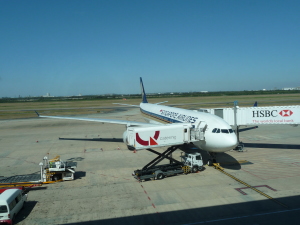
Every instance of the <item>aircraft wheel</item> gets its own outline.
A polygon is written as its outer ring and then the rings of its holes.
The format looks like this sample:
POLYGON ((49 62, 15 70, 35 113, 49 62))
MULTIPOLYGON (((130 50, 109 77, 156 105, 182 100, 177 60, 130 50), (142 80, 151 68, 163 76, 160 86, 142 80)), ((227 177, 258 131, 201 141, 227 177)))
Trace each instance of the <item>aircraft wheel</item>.
POLYGON ((213 166, 213 162, 210 158, 207 163, 208 166, 213 166))

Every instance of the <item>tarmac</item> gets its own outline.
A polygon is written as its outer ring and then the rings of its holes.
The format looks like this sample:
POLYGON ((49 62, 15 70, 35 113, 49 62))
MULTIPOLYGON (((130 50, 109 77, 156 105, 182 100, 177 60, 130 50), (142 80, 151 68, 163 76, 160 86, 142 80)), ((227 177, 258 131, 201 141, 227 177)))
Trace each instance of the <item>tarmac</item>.
MULTIPOLYGON (((231 151, 218 155, 217 159, 226 172, 262 192, 270 198, 264 196, 212 167, 205 166, 202 172, 170 177, 160 180, 141 182, 136 181, 131 175, 134 170, 140 169, 155 157, 153 153, 143 150, 136 153, 127 149, 126 145, 120 141, 126 126, 121 125, 69 120, 59 120, 44 118, 31 118, 33 119, 0 120, 0 178, 9 176, 38 173, 40 169, 39 164, 47 154, 51 159, 60 154, 62 160, 71 160, 78 163, 74 181, 68 181, 45 185, 31 189, 28 194, 28 201, 25 207, 16 217, 16 224, 122 224, 246 224, 253 225, 297 223, 299 219, 300 207, 300 127, 292 127, 288 125, 262 125, 255 129, 250 129, 240 133, 240 139, 245 146, 243 152, 231 151), (58 140, 60 138, 87 139, 91 140, 58 140)), ((117 111, 105 114, 85 115, 89 117, 95 117, 144 121, 137 108, 125 111, 117 111)), ((207 153, 200 151, 206 164, 208 157, 207 153)), ((181 151, 177 150, 172 156, 178 159, 181 151)), ((155 149, 162 152, 166 149, 155 149)))

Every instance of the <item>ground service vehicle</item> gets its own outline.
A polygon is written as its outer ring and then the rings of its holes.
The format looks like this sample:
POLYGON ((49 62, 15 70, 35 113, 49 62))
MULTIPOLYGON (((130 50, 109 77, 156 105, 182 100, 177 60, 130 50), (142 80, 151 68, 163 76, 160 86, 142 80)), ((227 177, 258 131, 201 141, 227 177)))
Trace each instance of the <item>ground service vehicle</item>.
MULTIPOLYGON (((170 160, 170 163, 168 164, 161 165, 157 165, 158 161, 160 162, 162 160, 160 156, 155 159, 145 166, 143 169, 134 171, 133 175, 136 179, 140 181, 150 179, 158 179, 156 180, 162 179, 167 176, 170 176, 180 174, 187 174, 191 172, 195 173, 196 172, 202 170, 203 166, 203 163, 202 158, 200 153, 186 153, 181 155, 181 162, 174 159, 168 156, 173 152, 174 148, 175 147, 171 147, 169 151, 170 154, 167 154, 162 157, 170 160)), ((151 149, 146 150, 151 151, 155 153, 155 151, 151 149)))
POLYGON ((5 191, 0 195, 0 223, 13 224, 13 221, 18 212, 23 208, 24 204, 24 203, 27 199, 27 194, 23 194, 21 189, 9 189, 5 191))
POLYGON ((128 127, 127 129, 126 136, 123 137, 127 144, 131 149, 138 150, 145 149, 153 153, 158 155, 157 157, 141 169, 135 170, 133 174, 135 178, 139 180, 156 179, 163 179, 164 177, 183 173, 187 174, 190 172, 196 172, 202 169, 203 163, 201 155, 199 152, 181 154, 181 161, 178 161, 172 158, 172 153, 180 147, 195 141, 205 141, 204 134, 206 127, 206 123, 204 122, 199 124, 196 127, 189 123, 184 123, 150 127, 128 127), (149 148, 164 147, 167 146, 172 146, 162 153, 157 152, 149 148), (162 165, 157 165, 164 159, 169 159, 170 163, 162 165))
POLYGON ((43 184, 56 182, 59 181, 74 180, 75 170, 77 166, 77 162, 69 161, 62 161, 59 155, 52 159, 48 159, 48 155, 43 158, 43 162, 40 162, 40 173, 29 174, 25 175, 17 175, 9 177, 5 177, 0 179, 0 188, 4 188, 20 186, 28 187, 39 186, 43 184))
POLYGON ((46 181, 53 180, 51 181, 66 180, 74 180, 74 176, 76 167, 77 167, 77 163, 76 162, 66 161, 62 161, 59 156, 57 156, 53 159, 49 160, 47 156, 45 156, 43 165, 42 165, 44 169, 43 175, 43 179, 42 180, 46 181))

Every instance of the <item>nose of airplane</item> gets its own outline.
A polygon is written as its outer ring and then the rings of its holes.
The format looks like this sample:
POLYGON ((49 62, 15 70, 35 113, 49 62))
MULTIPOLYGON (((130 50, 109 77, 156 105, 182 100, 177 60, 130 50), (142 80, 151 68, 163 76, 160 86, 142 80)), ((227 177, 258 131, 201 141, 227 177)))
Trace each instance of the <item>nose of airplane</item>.
POLYGON ((201 141, 199 147, 205 150, 212 152, 225 152, 234 149, 238 144, 237 137, 234 132, 230 134, 216 134, 222 136, 217 142, 216 137, 215 135, 207 135, 205 145, 201 145, 201 141))
POLYGON ((236 147, 238 144, 237 136, 235 134, 233 135, 229 135, 231 136, 227 138, 225 142, 226 142, 226 145, 229 150, 230 150, 236 147))

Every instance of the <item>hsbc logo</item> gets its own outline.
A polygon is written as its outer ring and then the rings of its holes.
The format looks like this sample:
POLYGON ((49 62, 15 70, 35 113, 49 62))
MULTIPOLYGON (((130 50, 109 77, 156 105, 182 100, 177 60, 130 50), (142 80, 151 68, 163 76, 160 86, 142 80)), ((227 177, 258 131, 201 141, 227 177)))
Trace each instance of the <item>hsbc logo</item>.
POLYGON ((292 115, 294 113, 290 110, 283 110, 278 113, 283 117, 288 117, 292 115))
POLYGON ((292 115, 294 113, 290 110, 282 110, 278 113, 278 110, 259 110, 255 111, 252 111, 253 115, 253 118, 258 117, 277 117, 279 113, 280 116, 284 117, 288 117, 292 115))
POLYGON ((276 117, 277 115, 277 110, 259 110, 257 111, 252 111, 253 113, 253 117, 276 117))

